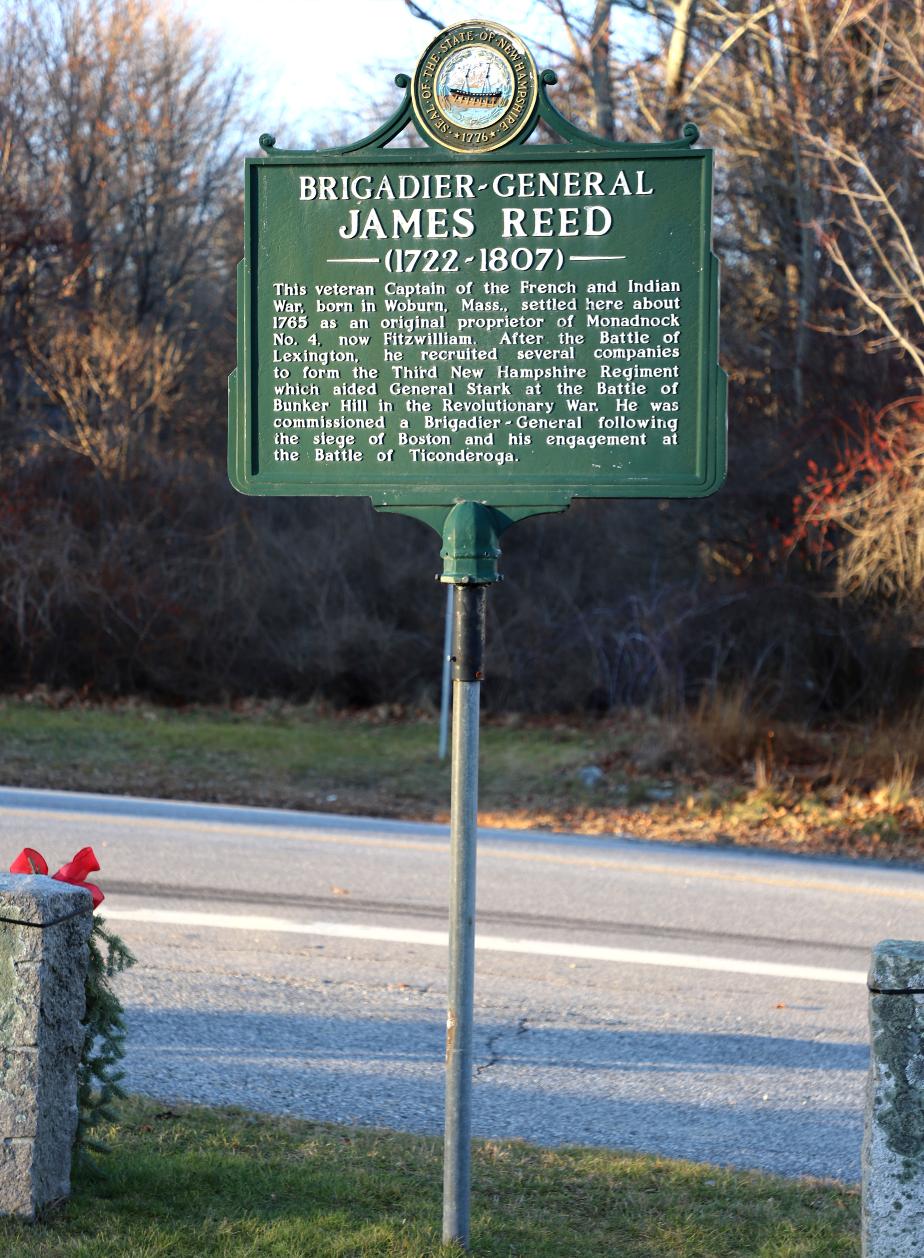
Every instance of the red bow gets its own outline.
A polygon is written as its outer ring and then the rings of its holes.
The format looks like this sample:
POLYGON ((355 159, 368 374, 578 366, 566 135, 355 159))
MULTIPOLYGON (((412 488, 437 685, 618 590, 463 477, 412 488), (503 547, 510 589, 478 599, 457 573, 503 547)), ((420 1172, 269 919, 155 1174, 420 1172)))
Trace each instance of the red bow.
MULTIPOLYGON (((94 910, 103 901, 104 895, 97 886, 86 881, 86 875, 101 868, 91 847, 85 847, 76 853, 72 860, 61 867, 52 877, 57 880, 85 888, 92 893, 94 910)), ((26 847, 10 866, 10 873, 48 875, 48 865, 41 853, 33 849, 26 847)))

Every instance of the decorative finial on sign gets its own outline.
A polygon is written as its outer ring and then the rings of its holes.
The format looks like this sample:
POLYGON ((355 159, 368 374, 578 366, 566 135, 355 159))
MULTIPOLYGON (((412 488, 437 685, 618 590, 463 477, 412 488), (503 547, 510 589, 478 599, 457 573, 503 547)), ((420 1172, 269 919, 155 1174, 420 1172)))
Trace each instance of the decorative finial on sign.
POLYGON ((264 151, 268 152, 274 149, 276 141, 274 136, 268 133, 262 133, 259 138, 259 145, 264 151))

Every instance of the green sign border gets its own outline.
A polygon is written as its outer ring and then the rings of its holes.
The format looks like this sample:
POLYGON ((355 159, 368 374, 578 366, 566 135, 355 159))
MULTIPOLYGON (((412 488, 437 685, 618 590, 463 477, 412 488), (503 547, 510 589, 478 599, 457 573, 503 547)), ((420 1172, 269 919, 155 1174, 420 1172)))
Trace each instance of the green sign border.
POLYGON ((259 140, 266 156, 245 160, 245 256, 237 269, 237 368, 229 378, 229 478, 241 493, 271 496, 336 496, 369 497, 376 509, 414 516, 442 532, 447 515, 458 502, 477 502, 491 508, 500 528, 528 516, 564 510, 573 498, 692 498, 709 496, 724 484, 727 462, 727 377, 718 363, 719 264, 711 249, 712 215, 712 150, 692 148, 700 134, 694 124, 686 123, 679 140, 648 144, 609 141, 582 131, 566 119, 548 99, 547 88, 558 80, 554 72, 546 69, 540 77, 537 105, 532 121, 508 146, 490 151, 457 153, 443 146, 416 125, 411 102, 411 79, 402 73, 394 80, 406 93, 396 113, 373 134, 348 146, 318 150, 277 150, 273 136, 263 134, 259 140), (591 482, 561 482, 552 474, 544 486, 535 475, 528 484, 493 479, 464 484, 465 493, 439 502, 433 485, 365 486, 333 480, 314 480, 304 487, 250 476, 251 454, 256 435, 252 421, 251 397, 255 384, 250 371, 250 307, 252 292, 250 258, 256 247, 257 227, 251 208, 253 172, 260 167, 323 162, 330 167, 354 165, 360 153, 364 167, 405 162, 419 166, 456 161, 489 165, 509 161, 510 149, 518 149, 517 160, 558 161, 603 153, 624 159, 700 161, 703 217, 700 357, 705 367, 696 423, 704 430, 699 456, 704 466, 701 480, 666 478, 603 488, 591 482), (427 144, 427 149, 385 149, 411 123, 427 144), (541 118, 564 143, 523 146, 541 118))

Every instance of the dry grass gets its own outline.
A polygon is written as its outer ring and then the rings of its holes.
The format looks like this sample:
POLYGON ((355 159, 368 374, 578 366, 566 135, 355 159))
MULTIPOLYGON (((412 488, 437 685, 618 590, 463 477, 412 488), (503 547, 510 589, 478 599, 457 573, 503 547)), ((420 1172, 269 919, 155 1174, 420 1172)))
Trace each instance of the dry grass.
POLYGON ((738 766, 743 759, 749 759, 761 753, 768 736, 767 726, 748 698, 743 687, 728 692, 718 691, 704 692, 697 707, 691 715, 682 715, 678 724, 686 735, 688 755, 695 754, 704 760, 711 759, 724 766, 738 766))
MULTIPOLYGON (((605 720, 487 719, 482 738, 481 821, 486 825, 598 834, 626 833, 667 840, 747 844, 805 853, 838 852, 889 859, 924 860, 924 793, 917 766, 924 764, 924 712, 910 713, 899 722, 868 727, 842 725, 821 729, 767 721, 736 693, 670 720, 636 709, 605 720)), ((449 771, 436 757, 437 730, 434 715, 381 709, 341 714, 274 703, 169 711, 134 702, 101 708, 58 695, 0 703, 0 781, 10 785, 85 790, 445 821, 448 813, 449 771)))

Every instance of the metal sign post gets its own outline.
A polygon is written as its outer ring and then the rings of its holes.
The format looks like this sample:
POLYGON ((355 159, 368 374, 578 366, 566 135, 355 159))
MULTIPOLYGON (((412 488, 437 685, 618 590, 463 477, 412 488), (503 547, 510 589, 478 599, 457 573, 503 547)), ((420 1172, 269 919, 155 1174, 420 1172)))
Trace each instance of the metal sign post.
POLYGON ((499 580, 497 561, 500 555, 494 512, 480 504, 465 501, 453 508, 447 519, 443 551, 444 569, 441 580, 453 589, 454 605, 451 659, 453 692, 450 853, 449 960, 446 1045, 446 1075, 444 1155, 443 1243, 458 1242, 466 1249, 469 1243, 474 1004, 475 928, 480 691, 484 675, 486 586, 499 580))
POLYGON ((450 863, 449 972, 446 1044, 443 1228, 443 1243, 457 1241, 466 1247, 469 1243, 471 1131, 471 1099, 473 1068, 474 972, 480 689, 482 679, 485 632, 485 586, 461 585, 456 589, 452 649, 453 707, 450 863))
POLYGON ((532 515, 565 510, 574 498, 702 498, 722 486, 726 463, 726 380, 718 364, 718 264, 711 250, 712 155, 688 123, 678 139, 650 144, 616 143, 581 131, 560 114, 547 95, 557 76, 537 70, 524 41, 497 23, 472 19, 442 31, 423 53, 413 77, 396 76, 405 97, 393 116, 364 141, 325 151, 279 150, 269 134, 260 138, 263 155, 245 162, 245 255, 238 269, 238 364, 229 381, 229 477, 247 495, 366 496, 377 510, 411 515, 442 537, 443 581, 453 590, 452 874, 447 1055, 444 1238, 468 1245, 479 694, 482 674, 485 588, 498 579, 499 535, 532 515), (525 145, 541 118, 559 143, 525 145), (388 147, 410 125, 426 147, 388 147))

